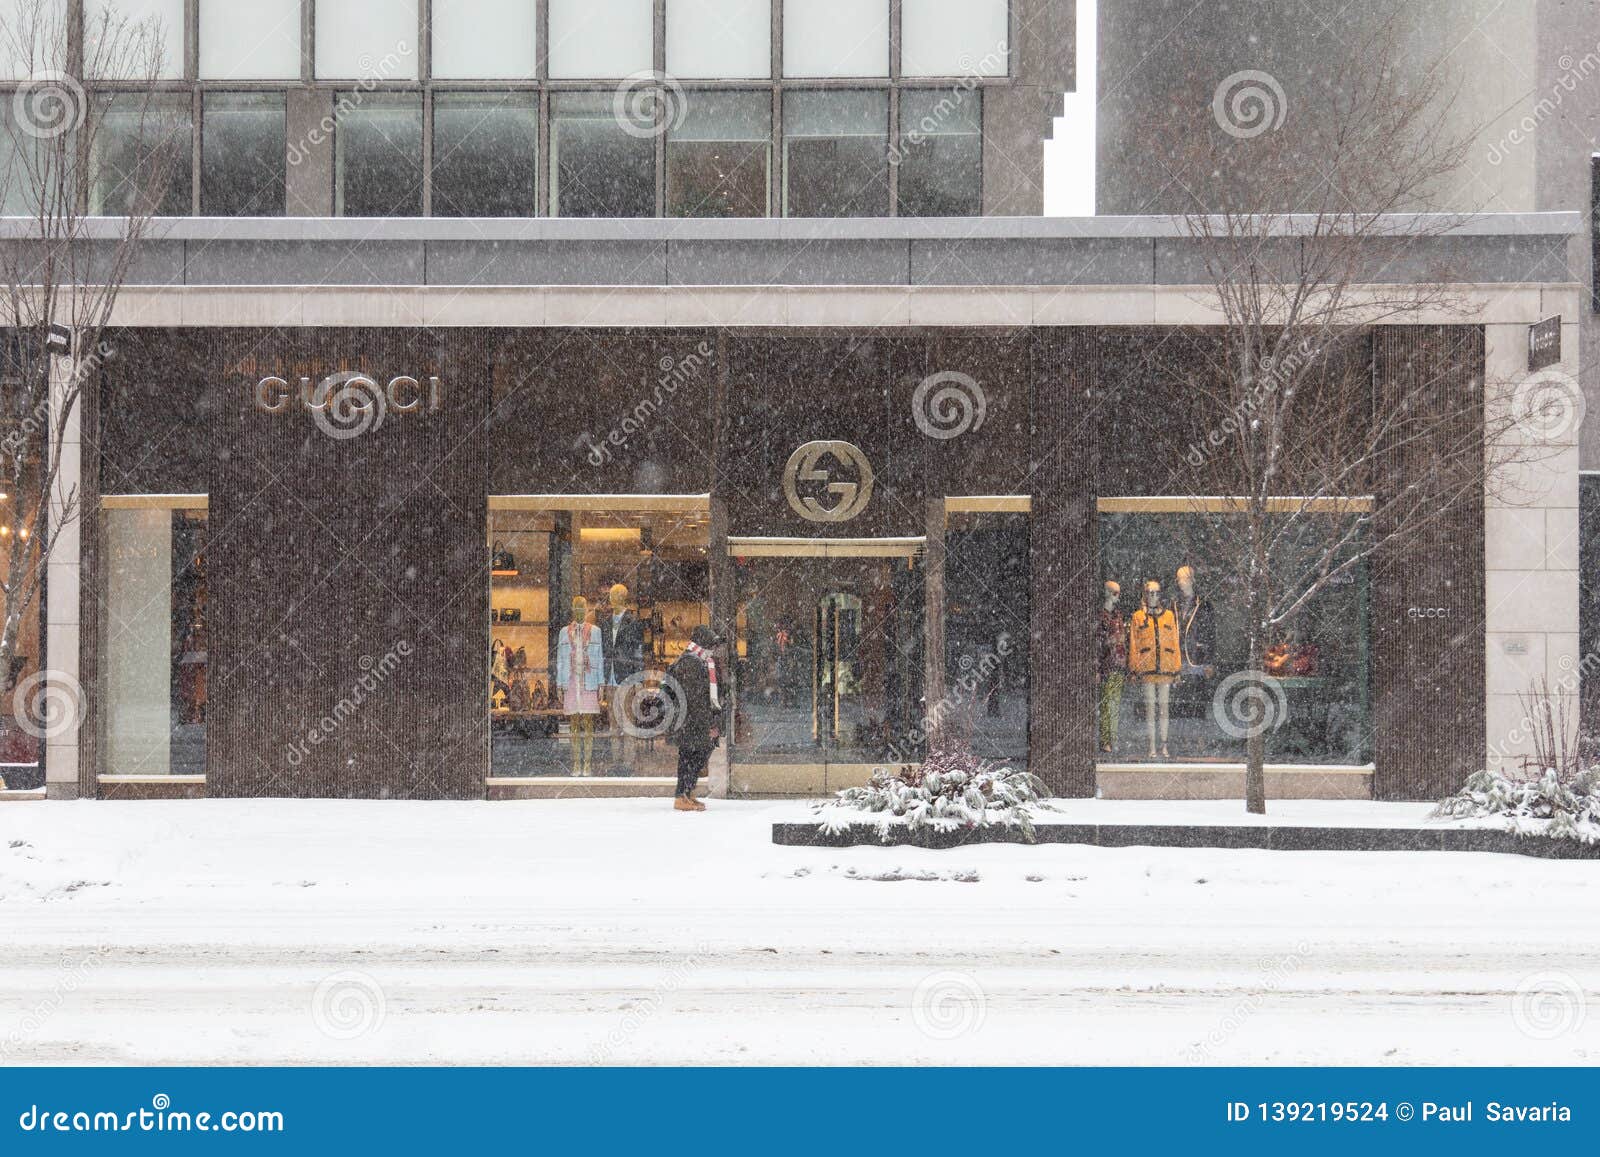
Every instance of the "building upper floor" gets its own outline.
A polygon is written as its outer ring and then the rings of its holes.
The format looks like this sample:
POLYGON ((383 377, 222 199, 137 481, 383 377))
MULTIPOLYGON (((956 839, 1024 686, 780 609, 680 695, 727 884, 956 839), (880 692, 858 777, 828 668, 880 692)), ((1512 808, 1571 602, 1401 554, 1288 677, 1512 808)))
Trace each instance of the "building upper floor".
MULTIPOLYGON (((412 217, 795 217, 1031 215, 1043 211, 1042 151, 1063 93, 1073 86, 1075 0, 250 0, 0 0, 0 165, 26 141, 30 91, 46 74, 68 72, 83 118, 95 117, 96 166, 85 193, 91 213, 126 213, 130 169, 151 131, 181 142, 159 209, 162 215, 412 217), (155 47, 147 70, 95 69, 97 37, 142 35, 155 47)), ((26 213, 26 187, 14 180, 4 185, 4 213, 26 213)))

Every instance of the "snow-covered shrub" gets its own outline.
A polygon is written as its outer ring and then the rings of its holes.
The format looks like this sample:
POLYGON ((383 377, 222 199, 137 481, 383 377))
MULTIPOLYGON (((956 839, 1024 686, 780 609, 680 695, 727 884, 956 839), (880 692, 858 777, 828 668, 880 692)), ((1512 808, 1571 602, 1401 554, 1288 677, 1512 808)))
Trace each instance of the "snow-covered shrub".
POLYGON ((1442 801, 1433 813, 1440 818, 1458 819, 1502 817, 1510 819, 1512 830, 1589 843, 1600 842, 1600 768, 1592 768, 1566 777, 1551 769, 1538 778, 1520 779, 1484 770, 1471 775, 1462 790, 1442 801))
POLYGON ((993 826, 1017 827, 1030 842, 1034 838, 1033 810, 1049 808, 1044 785, 1035 775, 979 758, 963 746, 950 744, 936 747, 920 767, 878 768, 867 785, 841 790, 835 799, 818 806, 824 830, 833 834, 858 824, 874 824, 884 839, 897 824, 912 830, 952 831, 993 826))

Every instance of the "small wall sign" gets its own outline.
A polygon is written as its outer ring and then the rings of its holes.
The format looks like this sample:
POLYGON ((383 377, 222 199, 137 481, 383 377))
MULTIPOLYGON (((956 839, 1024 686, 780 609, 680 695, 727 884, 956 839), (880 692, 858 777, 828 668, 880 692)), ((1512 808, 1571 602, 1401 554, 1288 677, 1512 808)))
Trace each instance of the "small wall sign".
POLYGON ((1562 360, 1562 317, 1557 315, 1530 326, 1529 333, 1529 354, 1528 369, 1532 373, 1557 364, 1562 360))

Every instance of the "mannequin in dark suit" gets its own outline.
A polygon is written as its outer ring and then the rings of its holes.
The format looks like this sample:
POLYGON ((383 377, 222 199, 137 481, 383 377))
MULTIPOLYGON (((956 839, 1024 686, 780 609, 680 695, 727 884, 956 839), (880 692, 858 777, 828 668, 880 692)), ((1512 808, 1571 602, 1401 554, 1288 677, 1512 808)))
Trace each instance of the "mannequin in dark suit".
POLYGON ((629 589, 621 583, 611 586, 609 593, 610 612, 600 623, 606 676, 604 682, 609 686, 616 686, 643 670, 643 626, 635 613, 628 608, 629 589))
MULTIPOLYGON (((643 651, 644 626, 628 605, 630 592, 624 584, 617 583, 608 591, 609 613, 604 615, 599 623, 604 661, 604 684, 609 690, 614 710, 618 701, 616 688, 644 670, 643 651)), ((609 761, 611 774, 626 774, 635 769, 638 744, 613 722, 609 761)))

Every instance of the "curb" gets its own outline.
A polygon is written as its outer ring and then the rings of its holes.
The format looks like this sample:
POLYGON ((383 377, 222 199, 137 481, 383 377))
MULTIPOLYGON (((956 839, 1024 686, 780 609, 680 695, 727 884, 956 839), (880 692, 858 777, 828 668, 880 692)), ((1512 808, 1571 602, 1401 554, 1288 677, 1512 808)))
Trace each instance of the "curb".
MULTIPOLYGON (((1143 846, 1147 847, 1365 852, 1410 851, 1499 853, 1560 860, 1600 860, 1600 844, 1587 845, 1574 840, 1546 838, 1490 829, 1338 828, 1253 825, 1229 826, 1037 824, 1033 844, 1074 844, 1109 848, 1143 846)), ((857 825, 847 831, 828 833, 817 823, 773 823, 772 842, 781 846, 839 848, 860 846, 881 847, 913 847, 940 850, 984 844, 1029 844, 1019 829, 992 828, 951 831, 892 829, 884 839, 872 825, 857 825)))

